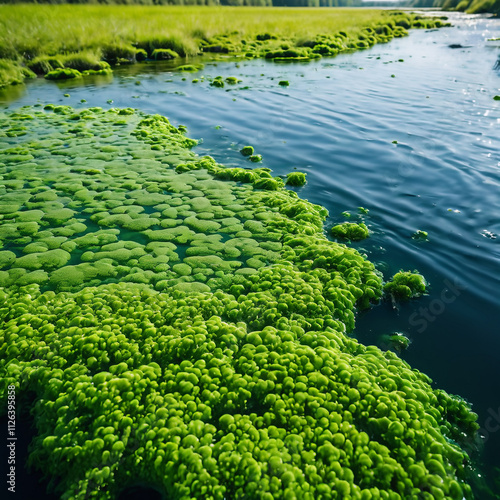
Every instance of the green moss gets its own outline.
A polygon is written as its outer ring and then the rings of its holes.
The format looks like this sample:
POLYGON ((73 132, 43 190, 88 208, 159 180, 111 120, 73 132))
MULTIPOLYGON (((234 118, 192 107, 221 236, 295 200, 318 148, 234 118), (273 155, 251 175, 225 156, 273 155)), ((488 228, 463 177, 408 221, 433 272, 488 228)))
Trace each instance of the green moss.
POLYGON ((219 230, 221 226, 220 224, 214 221, 206 220, 199 219, 195 217, 187 217, 184 221, 185 224, 197 232, 208 233, 214 232, 219 230))
POLYGON ((177 283, 174 287, 175 290, 181 291, 185 293, 195 293, 208 292, 210 291, 210 287, 205 284, 197 282, 193 282, 189 283, 177 283))
MULTIPOLYGON (((19 171, 21 197, 7 200, 16 210, 3 215, 0 234, 5 250, 0 252, 0 376, 20 394, 36 393, 32 414, 38 424, 30 459, 47 477, 57 477, 62 497, 116 498, 131 476, 182 498, 239 497, 328 498, 333 495, 360 498, 391 498, 470 496, 464 479, 467 456, 458 446, 474 438, 476 418, 465 403, 431 387, 429 379, 400 360, 393 352, 361 345, 346 333, 353 331, 356 312, 381 299, 383 282, 372 264, 352 248, 328 240, 323 233, 328 210, 301 199, 268 169, 224 168, 209 157, 199 158, 188 150, 194 144, 165 119, 128 111, 91 109, 79 112, 65 106, 55 106, 24 120, 26 136, 9 137, 11 152, 1 156, 0 169, 18 170, 18 158, 32 154, 38 181, 25 187, 26 172, 19 171), (84 121, 96 132, 93 137, 77 137, 66 129, 84 121), (110 143, 126 152, 126 161, 106 157, 120 151, 104 150, 110 143), (29 144, 47 140, 46 135, 54 136, 40 150, 29 144), (119 123, 111 136, 103 137, 108 129, 119 123)), ((420 281, 396 277, 385 289, 390 294, 402 286, 421 292, 420 281)), ((7 126, 16 121, 9 110, 3 115, 7 126)))
POLYGON ((241 154, 246 157, 249 156, 253 155, 254 151, 254 148, 251 146, 244 146, 240 151, 241 154))
POLYGON ((225 87, 224 86, 224 82, 222 78, 223 77, 216 77, 216 78, 211 81, 213 82, 210 82, 210 86, 221 88, 225 87))
POLYGON ((283 87, 287 87, 291 84, 288 83, 290 82, 286 80, 281 80, 280 82, 279 80, 279 85, 283 87))
POLYGON ((111 75, 112 73, 112 69, 110 68, 102 68, 104 69, 95 70, 91 69, 82 71, 82 76, 93 76, 97 75, 100 76, 104 76, 111 75))
POLYGON ((16 259, 16 255, 14 252, 7 250, 0 250, 0 269, 2 269, 6 267, 9 267, 16 259))
POLYGON ((415 273, 401 271, 394 275, 390 282, 386 283, 384 286, 384 292, 392 297, 396 300, 407 300, 418 297, 424 294, 426 290, 426 282, 423 276, 415 272, 415 273))
POLYGON ((347 239, 353 241, 359 241, 364 239, 369 236, 369 231, 367 227, 364 223, 354 223, 346 222, 332 227, 331 232, 332 236, 339 239, 347 239))
POLYGON ((46 243, 42 242, 34 242, 25 246, 23 250, 23 253, 29 254, 30 253, 39 253, 44 252, 48 250, 48 246, 46 243))
POLYGON ((187 257, 184 259, 184 263, 189 265, 194 269, 200 269, 209 268, 218 271, 230 271, 232 267, 231 263, 226 261, 219 257, 214 255, 208 256, 199 256, 187 257))
POLYGON ((59 68, 49 72, 45 76, 46 79, 53 80, 74 79, 81 78, 82 76, 81 72, 75 69, 67 68, 59 68))
POLYGON ((36 270, 42 268, 48 270, 64 266, 70 259, 70 254, 62 249, 55 249, 51 250, 48 250, 41 253, 33 253, 17 258, 12 267, 23 268, 29 270, 36 270))
POLYGON ((307 181, 306 180, 306 174, 301 172, 294 172, 287 174, 286 184, 289 185, 293 186, 297 186, 299 187, 305 185, 307 181))
POLYGON ((26 210, 28 211, 23 211, 18 213, 16 217, 17 221, 20 222, 36 222, 40 221, 43 217, 45 213, 41 210, 26 210))
POLYGON ((152 58, 156 60, 170 60, 179 57, 178 53, 170 49, 166 49, 158 48, 159 49, 155 49, 152 53, 152 58))
POLYGON ((192 267, 187 264, 182 263, 178 264, 175 264, 172 268, 172 270, 181 276, 186 276, 191 274, 192 272, 192 267))
POLYGON ((42 270, 37 270, 23 275, 18 279, 17 285, 22 286, 30 285, 35 284, 41 285, 48 281, 48 273, 42 270))
POLYGON ((192 72, 196 72, 202 69, 203 69, 203 65, 181 65, 176 68, 177 71, 192 72))
POLYGON ((249 160, 252 162, 256 162, 255 163, 263 161, 262 160, 262 155, 257 155, 253 154, 249 156, 249 160))
POLYGON ((42 219, 48 220, 52 224, 62 224, 66 221, 70 219, 75 215, 75 211, 68 208, 60 208, 62 209, 51 210, 47 211, 42 219))

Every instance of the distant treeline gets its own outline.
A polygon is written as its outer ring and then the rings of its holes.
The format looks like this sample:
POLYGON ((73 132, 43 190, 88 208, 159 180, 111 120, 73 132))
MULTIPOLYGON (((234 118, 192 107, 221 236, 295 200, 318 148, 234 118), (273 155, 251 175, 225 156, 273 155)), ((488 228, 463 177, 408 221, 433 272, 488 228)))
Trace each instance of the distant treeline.
POLYGON ((445 10, 454 10, 472 13, 490 13, 500 15, 500 0, 414 0, 411 4, 412 7, 434 7, 441 8, 445 10))
POLYGON ((265 6, 288 7, 352 7, 364 5, 362 0, 0 0, 0 4, 34 3, 41 4, 103 4, 126 5, 130 4, 149 5, 218 5, 241 6, 265 6))
POLYGON ((400 2, 377 0, 253 0, 0 0, 0 4, 34 3, 41 4, 80 4, 149 5, 218 5, 241 6, 264 6, 287 7, 356 7, 361 6, 370 7, 399 6, 425 8, 439 8, 445 10, 454 10, 472 13, 482 13, 487 12, 500 15, 500 0, 400 0, 400 2))

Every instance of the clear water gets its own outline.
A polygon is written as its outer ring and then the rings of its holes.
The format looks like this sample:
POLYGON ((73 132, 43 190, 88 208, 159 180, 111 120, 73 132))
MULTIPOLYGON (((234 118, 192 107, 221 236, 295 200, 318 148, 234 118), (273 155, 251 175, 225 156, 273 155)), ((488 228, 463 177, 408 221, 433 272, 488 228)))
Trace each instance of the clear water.
POLYGON ((264 60, 235 62, 225 59, 209 62, 199 74, 183 74, 173 71, 171 65, 138 65, 116 71, 114 78, 87 80, 85 85, 72 83, 60 84, 39 80, 0 94, 0 104, 14 108, 27 104, 54 102, 75 106, 132 107, 168 116, 174 125, 187 124, 190 136, 204 141, 195 149, 200 155, 209 154, 225 165, 247 165, 238 150, 244 145, 251 144, 277 176, 297 169, 308 173, 308 184, 299 190, 301 196, 330 209, 328 227, 345 220, 341 213, 348 210, 356 221, 360 205, 370 210, 364 219, 374 234, 358 246, 383 272, 387 279, 400 269, 418 269, 431 282, 428 296, 395 309, 386 302, 359 317, 355 334, 363 343, 382 345, 381 335, 397 331, 404 332, 413 342, 402 356, 412 365, 431 376, 437 386, 471 401, 482 428, 484 451, 476 472, 479 499, 491 497, 480 487, 485 473, 491 486, 500 473, 493 468, 500 467, 500 175, 500 102, 492 98, 500 93, 500 70, 493 69, 500 54, 500 42, 487 41, 500 36, 500 19, 452 14, 454 27, 435 31, 413 31, 410 36, 369 50, 304 64, 275 64, 264 60), (236 76, 243 82, 222 89, 211 87, 207 81, 190 82, 199 77, 236 76), (410 237, 418 229, 427 231, 429 241, 416 241, 410 237), (290 87, 279 87, 279 80, 289 80, 290 87), (450 44, 462 44, 462 48, 449 48, 450 44))

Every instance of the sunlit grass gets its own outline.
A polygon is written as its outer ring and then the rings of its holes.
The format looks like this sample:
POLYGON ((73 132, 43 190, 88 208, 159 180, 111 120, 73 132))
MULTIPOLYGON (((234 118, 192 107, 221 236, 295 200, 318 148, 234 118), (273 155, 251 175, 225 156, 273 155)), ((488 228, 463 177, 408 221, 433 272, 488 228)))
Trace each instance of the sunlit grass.
POLYGON ((261 32, 272 32, 280 36, 304 37, 319 33, 330 33, 342 30, 356 30, 385 18, 384 11, 367 9, 297 8, 213 7, 160 6, 34 5, 1 5, 0 10, 0 55, 7 58, 9 54, 28 52, 33 56, 42 53, 76 51, 97 47, 110 43, 126 42, 139 43, 154 36, 161 37, 178 38, 191 53, 197 52, 196 39, 207 38, 236 31, 243 38, 261 32))
POLYGON ((55 56, 59 58, 76 53, 93 54, 113 64, 120 62, 133 62, 149 55, 157 48, 172 49, 182 58, 198 54, 202 45, 225 44, 225 51, 246 53, 249 43, 255 47, 256 34, 270 33, 276 44, 285 42, 298 47, 320 35, 334 35, 341 31, 347 32, 348 38, 356 39, 363 28, 382 25, 389 20, 388 11, 370 9, 235 7, 85 5, 25 5, 0 5, 0 59, 9 59, 23 65, 28 65, 39 56, 55 56))

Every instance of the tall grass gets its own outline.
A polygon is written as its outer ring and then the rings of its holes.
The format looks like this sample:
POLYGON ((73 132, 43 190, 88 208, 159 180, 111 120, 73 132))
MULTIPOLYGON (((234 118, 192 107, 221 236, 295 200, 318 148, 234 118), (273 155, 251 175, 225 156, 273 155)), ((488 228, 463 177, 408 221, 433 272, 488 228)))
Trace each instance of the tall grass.
POLYGON ((180 44, 189 56, 198 52, 197 38, 207 38, 236 31, 242 38, 257 33, 270 31, 280 36, 307 36, 318 33, 330 33, 340 30, 349 30, 364 27, 383 17, 383 11, 359 9, 260 8, 248 7, 143 6, 88 5, 0 5, 0 57, 10 57, 15 53, 29 59, 41 54, 52 55, 98 48, 111 43, 134 43, 142 45, 153 38, 167 38, 176 41, 177 49, 180 44))
POLYGON ((200 50, 200 44, 208 43, 215 37, 225 36, 235 44, 244 43, 260 33, 272 33, 279 39, 290 41, 303 40, 319 34, 332 34, 342 30, 354 34, 364 27, 383 22, 387 15, 384 11, 368 9, 226 7, 109 5, 0 5, 0 59, 9 59, 25 66, 39 56, 64 56, 77 53, 99 53, 110 62, 133 60, 138 49, 144 49, 149 56, 155 48, 171 49, 183 57, 197 54, 200 50))

